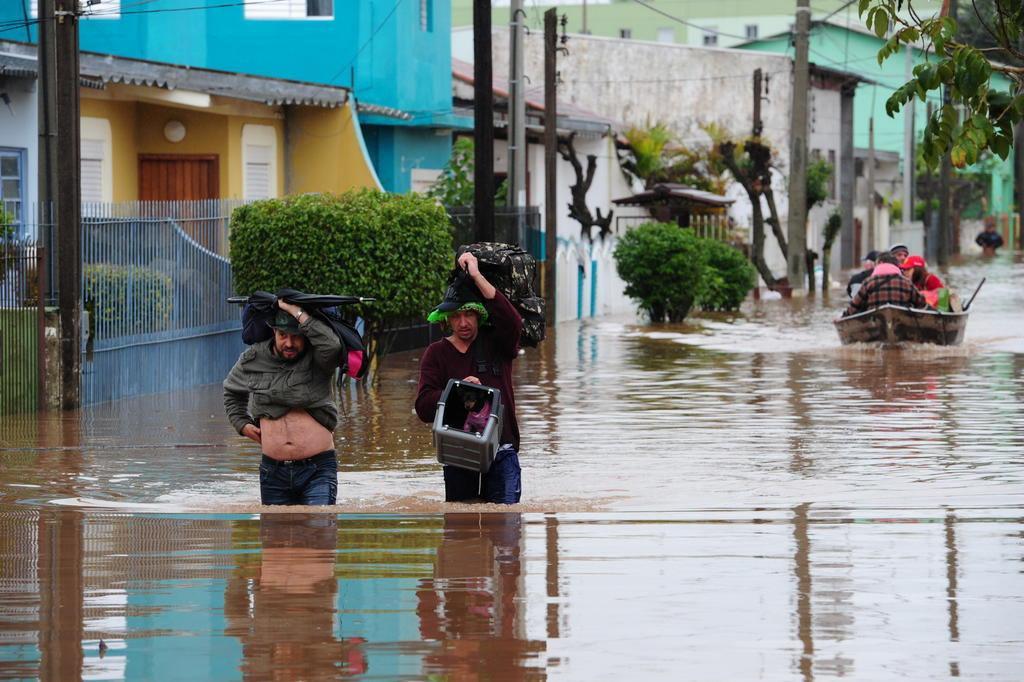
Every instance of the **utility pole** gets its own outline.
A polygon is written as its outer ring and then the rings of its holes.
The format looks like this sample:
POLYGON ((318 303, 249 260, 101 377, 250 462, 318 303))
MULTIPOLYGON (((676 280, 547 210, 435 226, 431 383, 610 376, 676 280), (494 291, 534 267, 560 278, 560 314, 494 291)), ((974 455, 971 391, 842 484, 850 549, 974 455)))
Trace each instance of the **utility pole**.
POLYGON ((788 258, 787 276, 792 290, 803 290, 806 286, 806 251, 807 237, 806 232, 807 204, 806 189, 809 72, 808 53, 808 38, 811 8, 808 0, 797 0, 795 24, 795 50, 793 92, 791 112, 791 134, 788 220, 787 224, 788 258))
POLYGON ((763 131, 763 124, 761 118, 761 104, 763 97, 763 73, 761 69, 755 69, 753 77, 753 119, 752 136, 759 137, 763 131))
POLYGON ((873 117, 869 117, 867 173, 868 199, 867 228, 868 251, 879 248, 879 246, 876 242, 876 235, 875 214, 876 210, 875 199, 875 172, 876 160, 874 140, 874 122, 873 117))
MULTIPOLYGON (((948 265, 950 252, 950 233, 949 224, 951 220, 950 201, 951 162, 948 151, 941 160, 939 183, 939 196, 937 242, 937 261, 940 266, 948 265)), ((950 104, 950 92, 945 87, 943 97, 944 104, 950 104)))
MULTIPOLYGON (((914 149, 915 116, 914 99, 912 98, 904 110, 904 161, 903 176, 902 209, 901 221, 904 229, 908 228, 912 220, 913 186, 916 167, 914 149)), ((912 77, 913 57, 913 48, 909 45, 905 45, 905 81, 910 81, 912 77)))
POLYGON ((510 36, 510 76, 509 81, 508 176, 509 183, 508 202, 509 206, 519 208, 526 207, 526 182, 525 103, 523 83, 523 38, 525 13, 523 9, 523 0, 512 0, 511 5, 510 36))
POLYGON ((478 241, 494 241, 494 206, 493 103, 491 13, 491 0, 473 0, 474 47, 474 205, 475 236, 478 241))
MULTIPOLYGON (((38 81, 38 192, 37 223, 39 227, 38 236, 48 255, 45 272, 48 284, 53 283, 53 257, 55 252, 51 240, 54 236, 50 228, 54 220, 54 202, 57 183, 56 106, 55 102, 56 86, 56 59, 54 29, 55 25, 53 21, 42 20, 37 23, 39 72, 38 81)), ((39 0, 38 17, 53 17, 55 8, 54 0, 39 0)))
POLYGON ((548 325, 553 326, 556 320, 557 296, 556 264, 557 260, 557 184, 556 180, 557 124, 556 76, 557 40, 557 9, 551 8, 544 13, 544 147, 545 169, 545 268, 544 295, 547 304, 546 309, 548 325))
MULTIPOLYGON (((942 157, 940 171, 938 253, 938 264, 944 266, 948 264, 951 251, 952 223, 950 195, 950 187, 952 170, 950 154, 948 152, 942 157)), ((957 0, 949 0, 949 16, 956 18, 958 13, 957 0)), ((943 87, 943 105, 951 105, 951 94, 948 87, 943 87)))
MULTIPOLYGON (((939 224, 936 212, 933 208, 933 202, 938 197, 931 167, 925 167, 924 187, 928 187, 924 205, 925 239, 925 257, 928 262, 938 262, 939 244, 939 224)), ((930 121, 934 111, 933 103, 928 101, 926 107, 926 121, 930 121)))
POLYGON ((1024 120, 1017 124, 1016 131, 1017 135, 1015 147, 1015 162, 1016 160, 1015 179, 1018 215, 1017 234, 1018 244, 1009 246, 1012 248, 1024 249, 1024 120))
POLYGON ((840 137, 839 182, 842 227, 840 235, 841 261, 843 267, 850 268, 856 266, 859 259, 860 244, 856 240, 854 217, 855 189, 856 185, 855 177, 854 134, 854 98, 857 85, 856 81, 849 81, 841 87, 840 114, 840 137))
POLYGON ((76 0, 55 0, 53 16, 42 17, 42 21, 54 23, 55 76, 56 148, 62 151, 57 155, 56 182, 57 212, 56 248, 61 326, 62 406, 66 411, 80 407, 81 341, 81 292, 80 141, 78 9, 76 0))

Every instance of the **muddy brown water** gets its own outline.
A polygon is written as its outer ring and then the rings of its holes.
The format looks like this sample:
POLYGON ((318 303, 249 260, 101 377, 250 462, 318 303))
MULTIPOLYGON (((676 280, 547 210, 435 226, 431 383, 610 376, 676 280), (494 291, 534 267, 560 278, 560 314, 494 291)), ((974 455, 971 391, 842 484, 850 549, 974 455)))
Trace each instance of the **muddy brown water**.
POLYGON ((992 261, 969 260, 942 274, 961 291, 989 277, 973 308, 964 346, 953 349, 840 347, 831 323, 842 298, 749 302, 738 316, 698 316, 679 326, 649 326, 630 319, 599 319, 560 324, 554 339, 519 359, 517 397, 523 439, 524 503, 513 508, 445 504, 427 427, 412 414, 418 352, 393 356, 376 387, 345 390, 341 397, 339 507, 307 514, 258 507, 257 446, 233 434, 224 417, 218 386, 123 401, 70 413, 4 417, 0 431, 0 678, 93 679, 297 678, 684 679, 931 679, 951 677, 1020 679, 1024 655, 1024 264, 1005 254, 992 261))

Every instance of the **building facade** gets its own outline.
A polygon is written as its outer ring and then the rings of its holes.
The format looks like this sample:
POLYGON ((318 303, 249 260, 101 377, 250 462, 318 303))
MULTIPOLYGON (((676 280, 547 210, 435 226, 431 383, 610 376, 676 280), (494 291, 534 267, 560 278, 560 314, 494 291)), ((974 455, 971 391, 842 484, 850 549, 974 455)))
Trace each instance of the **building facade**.
MULTIPOLYGON (((403 192, 409 190, 414 168, 440 169, 449 158, 451 127, 471 127, 471 122, 452 116, 450 93, 450 7, 445 0, 419 0, 396 4, 390 0, 363 0, 354 3, 335 0, 288 0, 227 4, 217 0, 196 0, 179 9, 108 0, 89 6, 80 24, 81 50, 177 65, 347 88, 358 103, 372 105, 368 108, 357 107, 358 123, 381 185, 388 191, 403 192)), ((35 42, 38 36, 34 22, 38 0, 25 0, 26 8, 15 2, 0 5, 0 23, 15 27, 7 30, 11 39, 35 42), (23 28, 16 26, 20 19, 27 19, 23 28)), ((320 140, 348 124, 337 121, 326 126, 312 126, 306 137, 320 140)))

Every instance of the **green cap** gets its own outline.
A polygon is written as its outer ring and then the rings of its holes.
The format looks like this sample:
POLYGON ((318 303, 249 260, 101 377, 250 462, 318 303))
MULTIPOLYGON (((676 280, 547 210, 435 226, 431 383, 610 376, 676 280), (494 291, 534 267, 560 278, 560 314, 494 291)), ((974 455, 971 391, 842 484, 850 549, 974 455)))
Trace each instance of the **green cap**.
POLYGON ((464 304, 452 311, 446 311, 434 310, 428 316, 428 322, 433 323, 440 323, 446 321, 450 315, 455 312, 471 310, 477 312, 480 319, 480 324, 486 323, 488 317, 488 313, 486 309, 482 304, 474 302, 469 302, 464 304))
POLYGON ((288 334, 302 334, 298 321, 290 314, 280 309, 268 324, 272 328, 288 334))

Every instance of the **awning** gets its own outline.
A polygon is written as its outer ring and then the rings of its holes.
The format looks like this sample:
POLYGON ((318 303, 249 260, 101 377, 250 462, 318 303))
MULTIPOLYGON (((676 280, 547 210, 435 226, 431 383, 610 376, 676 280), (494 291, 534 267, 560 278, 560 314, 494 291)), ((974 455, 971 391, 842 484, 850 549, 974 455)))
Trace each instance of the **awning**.
POLYGON ((696 204, 714 207, 726 207, 734 203, 735 199, 675 183, 660 183, 649 189, 631 196, 612 200, 614 204, 622 206, 645 206, 677 202, 696 204))

